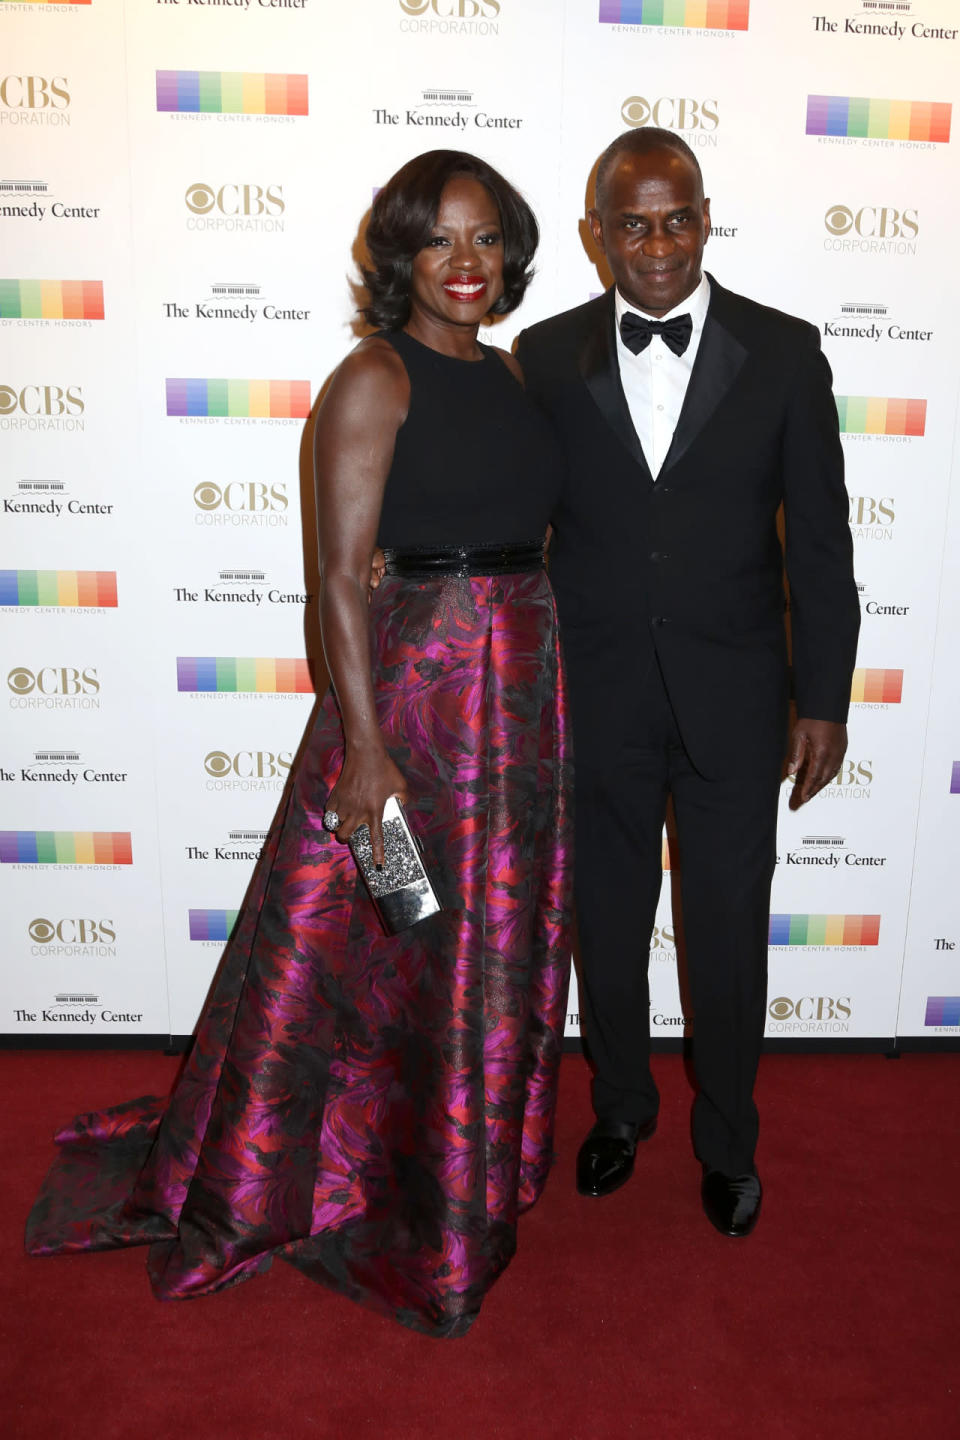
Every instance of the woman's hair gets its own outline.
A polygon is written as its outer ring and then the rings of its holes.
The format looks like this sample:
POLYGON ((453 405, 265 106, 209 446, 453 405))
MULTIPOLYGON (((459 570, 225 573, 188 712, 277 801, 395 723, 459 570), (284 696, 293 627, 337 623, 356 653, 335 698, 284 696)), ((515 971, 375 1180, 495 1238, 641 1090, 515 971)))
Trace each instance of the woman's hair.
POLYGON ((361 271, 370 299, 361 312, 370 324, 383 329, 400 329, 409 318, 412 262, 431 236, 444 186, 454 177, 465 176, 478 180, 489 192, 498 206, 503 240, 503 294, 491 308, 491 314, 504 315, 517 308, 532 277, 531 263, 539 241, 539 228, 533 212, 519 193, 491 166, 471 153, 449 150, 434 150, 414 158, 397 171, 376 196, 366 232, 366 244, 372 266, 361 271))

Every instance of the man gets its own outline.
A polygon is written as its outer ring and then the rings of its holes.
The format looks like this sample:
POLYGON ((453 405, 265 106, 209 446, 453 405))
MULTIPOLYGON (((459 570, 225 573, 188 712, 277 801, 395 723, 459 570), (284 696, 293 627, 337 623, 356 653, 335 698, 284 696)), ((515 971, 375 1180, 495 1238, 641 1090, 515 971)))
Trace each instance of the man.
POLYGON ((661 882, 661 834, 669 794, 676 818, 697 1092, 693 1115, 694 1149, 703 1166, 702 1201, 708 1218, 725 1235, 746 1236, 757 1222, 762 1192, 754 1161, 758 1124, 753 1089, 765 1023, 768 920, 779 789, 787 746, 788 667, 784 626, 783 561, 790 585, 794 682, 798 719, 788 748, 796 804, 808 800, 837 772, 846 748, 845 724, 859 624, 838 426, 829 370, 814 326, 733 294, 700 271, 711 216, 697 159, 672 132, 640 127, 616 139, 600 160, 590 227, 616 282, 604 296, 524 331, 517 347, 528 389, 551 414, 568 455, 569 477, 555 520, 550 571, 558 598, 571 691, 577 776, 576 893, 582 965, 581 1008, 595 1073, 593 1100, 597 1121, 578 1154, 578 1190, 605 1197, 631 1177, 637 1144, 654 1134, 659 1097, 650 1072, 647 955, 661 882), (776 525, 782 504, 786 539, 784 557, 776 525), (631 565, 621 562, 625 536, 631 537, 631 565))

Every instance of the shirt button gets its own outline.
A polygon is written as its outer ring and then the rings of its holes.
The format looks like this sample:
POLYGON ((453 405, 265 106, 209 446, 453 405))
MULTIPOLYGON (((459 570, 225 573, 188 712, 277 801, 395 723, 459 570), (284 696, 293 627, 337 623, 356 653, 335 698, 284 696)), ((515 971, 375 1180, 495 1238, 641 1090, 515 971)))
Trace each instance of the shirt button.
POLYGON ((664 408, 663 404, 658 404, 656 408, 659 412, 663 412, 664 408))

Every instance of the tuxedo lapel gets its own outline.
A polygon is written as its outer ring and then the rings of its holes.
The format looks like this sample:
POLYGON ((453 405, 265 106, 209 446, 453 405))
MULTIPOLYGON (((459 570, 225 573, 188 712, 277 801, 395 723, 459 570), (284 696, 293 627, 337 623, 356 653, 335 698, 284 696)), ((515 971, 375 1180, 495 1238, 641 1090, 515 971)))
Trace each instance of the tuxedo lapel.
POLYGON ((671 445, 659 474, 660 479, 684 455, 733 384, 747 357, 748 350, 723 323, 728 300, 727 293, 711 279, 711 300, 700 343, 671 445))
POLYGON ((652 484, 652 478, 646 458, 632 422, 620 378, 614 331, 615 301, 612 287, 597 304, 593 320, 582 347, 580 357, 581 374, 600 412, 632 457, 640 466, 646 479, 652 484))

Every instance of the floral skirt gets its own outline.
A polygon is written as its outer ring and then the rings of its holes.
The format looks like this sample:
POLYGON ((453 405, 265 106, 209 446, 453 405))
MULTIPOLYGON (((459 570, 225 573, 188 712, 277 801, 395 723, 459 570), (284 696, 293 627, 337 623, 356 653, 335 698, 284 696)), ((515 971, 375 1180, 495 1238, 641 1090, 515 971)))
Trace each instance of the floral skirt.
POLYGON ((384 579, 371 604, 371 639, 379 724, 411 791, 408 809, 445 909, 396 938, 384 936, 348 849, 322 829, 322 815, 343 761, 342 721, 332 692, 321 703, 198 1024, 195 1042, 173 1094, 80 1116, 55 1137, 60 1150, 28 1221, 27 1249, 36 1256, 149 1243, 148 1270, 155 1295, 167 1300, 206 1294, 264 1271, 277 1253, 314 1279, 432 1335, 462 1335, 515 1250, 517 1215, 539 1198, 552 1161, 552 1130, 569 971, 572 844, 569 727, 553 596, 544 572, 473 578, 384 579))

